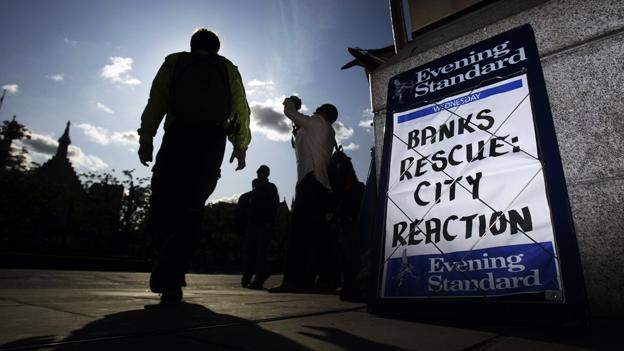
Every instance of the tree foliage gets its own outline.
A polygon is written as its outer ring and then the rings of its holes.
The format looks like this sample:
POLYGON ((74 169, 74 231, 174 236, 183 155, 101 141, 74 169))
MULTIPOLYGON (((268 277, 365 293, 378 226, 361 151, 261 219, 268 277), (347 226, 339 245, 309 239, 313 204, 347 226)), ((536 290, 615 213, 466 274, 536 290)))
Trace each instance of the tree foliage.
POLYGON ((21 148, 13 146, 13 141, 16 140, 31 139, 30 132, 26 127, 26 126, 16 121, 15 115, 11 121, 7 120, 3 121, 0 127, 0 171, 13 171, 24 172, 29 169, 27 153, 26 148, 22 147, 21 148))

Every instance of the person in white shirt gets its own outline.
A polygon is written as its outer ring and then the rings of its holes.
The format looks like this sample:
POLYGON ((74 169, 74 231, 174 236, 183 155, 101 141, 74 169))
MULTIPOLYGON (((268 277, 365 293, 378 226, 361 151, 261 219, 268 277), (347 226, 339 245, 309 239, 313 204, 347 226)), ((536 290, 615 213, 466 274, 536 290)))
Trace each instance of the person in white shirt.
POLYGON ((335 106, 330 104, 323 104, 316 109, 312 116, 307 116, 297 111, 301 106, 301 101, 296 97, 289 97, 284 100, 284 113, 294 124, 294 145, 297 163, 297 182, 283 282, 280 286, 268 290, 272 292, 293 292, 314 289, 317 273, 320 277, 316 287, 321 286, 324 275, 331 275, 332 267, 325 267, 331 261, 325 257, 328 253, 326 246, 328 229, 325 217, 329 195, 331 190, 327 170, 335 144, 335 132, 332 126, 338 116, 338 112, 335 106))

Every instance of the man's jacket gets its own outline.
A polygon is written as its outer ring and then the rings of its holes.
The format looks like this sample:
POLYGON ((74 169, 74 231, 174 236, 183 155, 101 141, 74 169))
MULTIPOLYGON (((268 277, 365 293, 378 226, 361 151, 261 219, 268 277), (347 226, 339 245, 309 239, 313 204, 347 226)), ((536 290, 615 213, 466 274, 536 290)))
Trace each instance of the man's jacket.
MULTIPOLYGON (((138 132, 141 143, 151 143, 164 116, 166 115, 165 128, 169 127, 175 121, 176 116, 170 113, 170 88, 177 60, 184 53, 175 53, 166 57, 156 76, 153 81, 148 102, 141 117, 141 126, 138 132)), ((225 60, 231 94, 231 112, 230 116, 224 123, 224 129, 229 131, 228 138, 236 149, 246 150, 251 140, 251 133, 249 128, 250 112, 245 93, 241 77, 237 67, 228 60, 224 59, 225 60)), ((209 55, 207 52, 199 51, 199 53, 209 55)))
POLYGON ((258 183, 251 193, 249 208, 249 218, 252 223, 266 223, 273 224, 275 221, 277 209, 279 202, 279 197, 277 189, 273 183, 267 181, 258 183))

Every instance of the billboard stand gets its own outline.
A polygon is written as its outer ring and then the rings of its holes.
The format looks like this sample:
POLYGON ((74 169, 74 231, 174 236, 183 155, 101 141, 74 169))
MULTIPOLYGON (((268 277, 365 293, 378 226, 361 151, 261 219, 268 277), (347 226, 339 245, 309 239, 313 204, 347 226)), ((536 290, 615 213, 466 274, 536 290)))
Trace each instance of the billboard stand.
POLYGON ((368 308, 373 313, 406 314, 412 317, 481 317, 488 320, 521 320, 584 323, 588 316, 584 284, 570 207, 555 132, 532 28, 524 25, 393 77, 389 83, 383 155, 377 215, 374 265, 377 273, 371 280, 368 308))

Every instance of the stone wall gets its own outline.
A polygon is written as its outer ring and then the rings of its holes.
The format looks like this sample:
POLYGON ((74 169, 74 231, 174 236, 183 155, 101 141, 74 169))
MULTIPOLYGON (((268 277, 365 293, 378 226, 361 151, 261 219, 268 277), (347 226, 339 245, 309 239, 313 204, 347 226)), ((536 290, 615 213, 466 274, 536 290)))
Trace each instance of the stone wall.
MULTIPOLYGON (((624 97, 624 15, 624 2, 603 0, 549 0, 449 40, 435 43, 424 49, 415 41, 392 60, 371 74, 371 89, 374 118, 377 165, 380 165, 388 81, 392 76, 430 61, 515 27, 528 23, 534 28, 553 116, 576 228, 591 312, 595 316, 614 316, 624 314, 624 196, 624 97)), ((443 38, 450 32, 443 28, 438 30, 443 38)), ((435 37, 435 31, 429 35, 435 37)))

